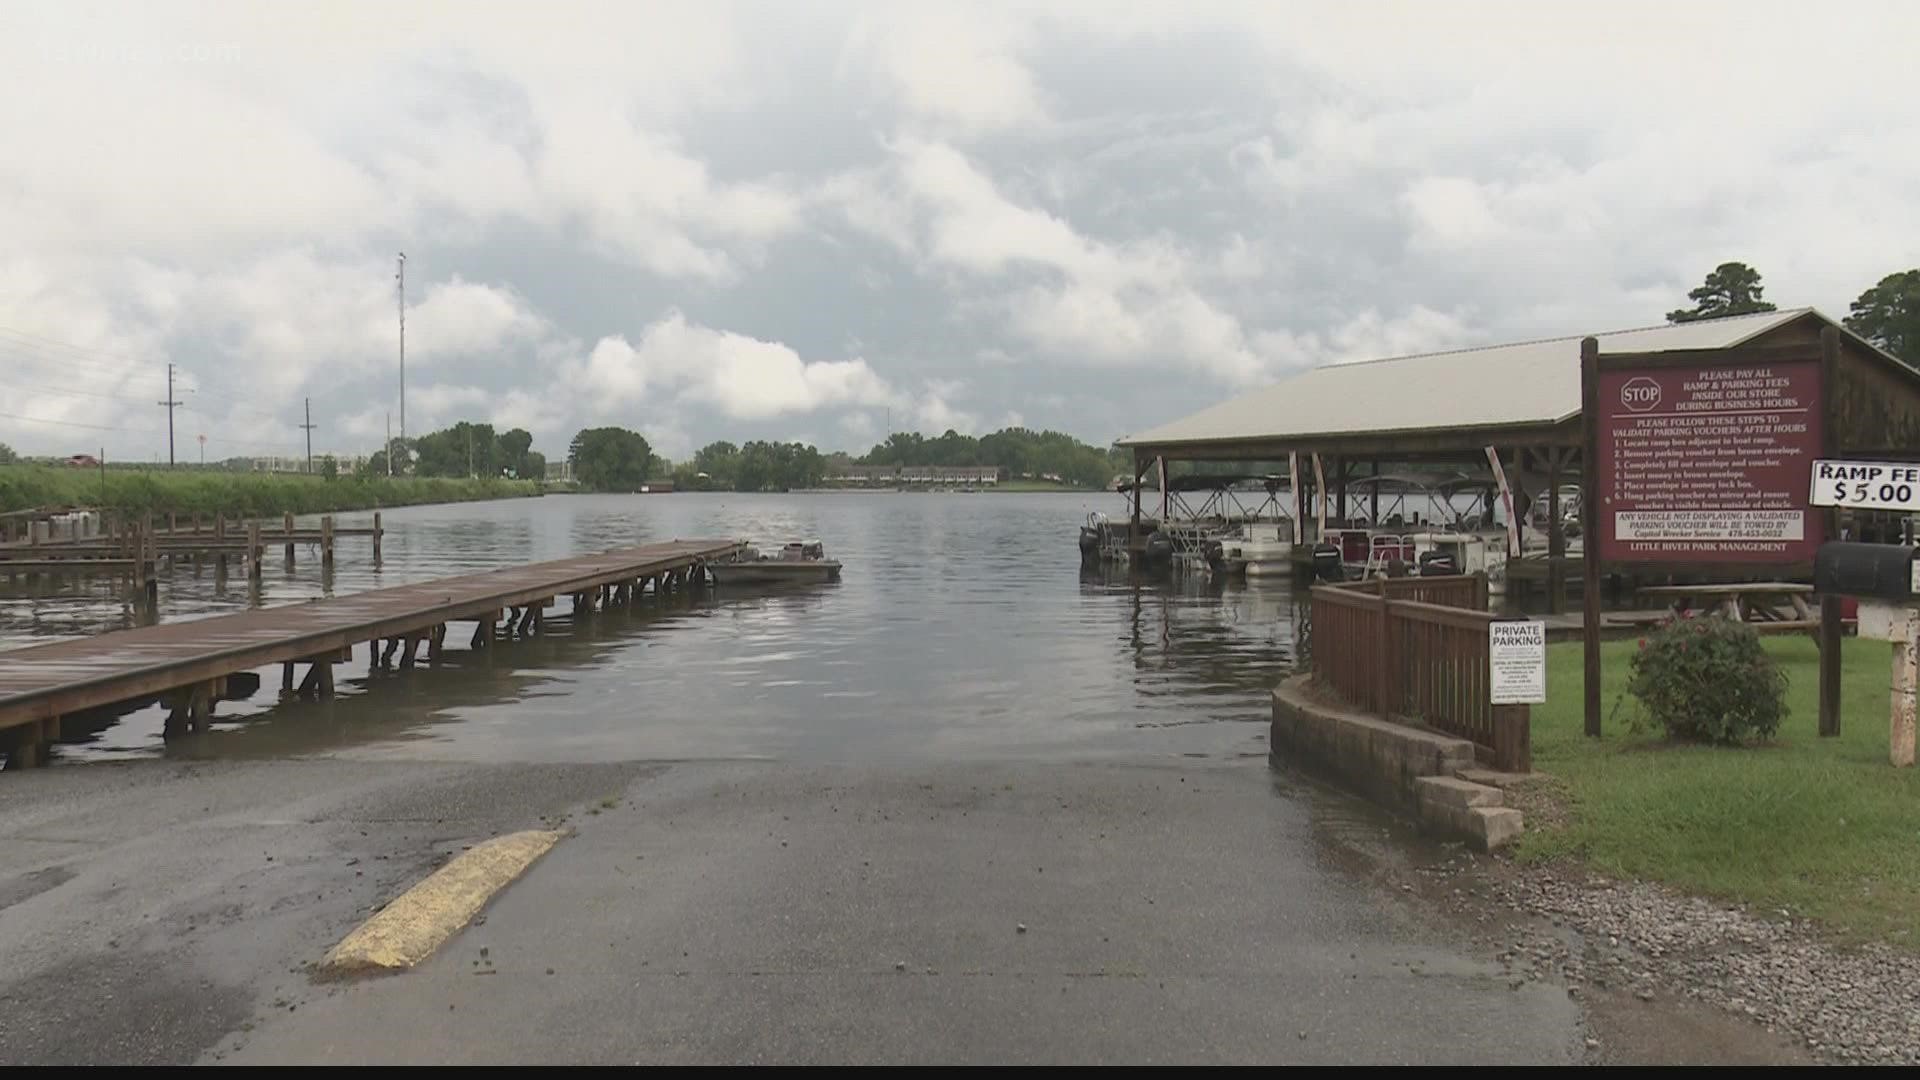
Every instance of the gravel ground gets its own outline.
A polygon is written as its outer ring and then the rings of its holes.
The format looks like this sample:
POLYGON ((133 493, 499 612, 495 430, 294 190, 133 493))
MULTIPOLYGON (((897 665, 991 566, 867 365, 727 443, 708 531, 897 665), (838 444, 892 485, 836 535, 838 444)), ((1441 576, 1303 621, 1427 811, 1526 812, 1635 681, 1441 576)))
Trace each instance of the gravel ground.
POLYGON ((1514 986, 1541 978, 1562 981, 1572 996, 1628 993, 1642 1002, 1683 1001, 1712 1006, 1792 1040, 1818 1059, 1836 1063, 1920 1065, 1920 955, 1880 944, 1844 948, 1828 941, 1814 924, 1686 896, 1644 882, 1619 882, 1462 855, 1426 869, 1429 890, 1449 897, 1474 914, 1502 949, 1498 956, 1514 986), (1507 912, 1485 905, 1485 898, 1501 902, 1507 912), (1513 913, 1534 917, 1512 921, 1513 913))

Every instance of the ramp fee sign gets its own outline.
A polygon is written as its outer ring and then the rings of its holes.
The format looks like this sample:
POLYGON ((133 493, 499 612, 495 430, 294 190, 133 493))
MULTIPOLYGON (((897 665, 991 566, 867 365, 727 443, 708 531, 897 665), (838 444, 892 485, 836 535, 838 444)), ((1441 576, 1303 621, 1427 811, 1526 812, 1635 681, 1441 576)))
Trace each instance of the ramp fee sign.
POLYGON ((1810 499, 1812 505, 1826 507, 1847 507, 1920 514, 1920 465, 1907 463, 1817 460, 1813 463, 1810 499))
POLYGON ((1544 621, 1532 620, 1493 621, 1489 626, 1490 698, 1493 705, 1540 704, 1546 702, 1546 627, 1544 621))
POLYGON ((1597 391, 1599 551, 1605 561, 1810 562, 1822 538, 1822 520, 1810 512, 1802 479, 1821 448, 1820 364, 1816 360, 1741 365, 1653 365, 1601 369, 1597 391))

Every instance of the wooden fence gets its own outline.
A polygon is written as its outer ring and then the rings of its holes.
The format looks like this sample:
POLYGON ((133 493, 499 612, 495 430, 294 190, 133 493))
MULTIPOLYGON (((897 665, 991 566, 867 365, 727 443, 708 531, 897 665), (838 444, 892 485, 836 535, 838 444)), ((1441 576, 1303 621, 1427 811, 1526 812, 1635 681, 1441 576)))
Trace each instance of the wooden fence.
POLYGON ((1313 677, 1353 705, 1377 716, 1409 721, 1473 741, 1496 769, 1530 771, 1529 706, 1493 706, 1490 701, 1489 626, 1498 619, 1487 611, 1484 578, 1462 577, 1380 579, 1352 585, 1317 586, 1312 591, 1313 677), (1475 607, 1432 601, 1436 597, 1480 605, 1475 607))

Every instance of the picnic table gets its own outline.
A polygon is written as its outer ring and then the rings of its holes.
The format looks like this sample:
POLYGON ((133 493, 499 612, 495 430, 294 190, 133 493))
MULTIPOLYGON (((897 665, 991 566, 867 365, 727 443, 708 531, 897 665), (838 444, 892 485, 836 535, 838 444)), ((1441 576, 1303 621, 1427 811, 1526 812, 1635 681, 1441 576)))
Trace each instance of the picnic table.
POLYGON ((1669 609, 1677 614, 1695 610, 1718 610, 1735 621, 1767 623, 1784 622, 1818 624, 1819 617, 1807 600, 1814 592, 1813 585, 1788 582, 1741 582, 1651 586, 1636 589, 1637 596, 1670 600, 1669 609))

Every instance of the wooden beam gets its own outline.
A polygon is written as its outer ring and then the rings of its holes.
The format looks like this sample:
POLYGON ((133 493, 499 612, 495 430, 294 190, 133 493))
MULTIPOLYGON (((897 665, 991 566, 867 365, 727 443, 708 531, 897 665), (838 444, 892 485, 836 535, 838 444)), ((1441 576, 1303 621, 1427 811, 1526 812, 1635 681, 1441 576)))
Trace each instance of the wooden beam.
POLYGON ((1557 448, 1548 451, 1548 571, 1549 613, 1562 614, 1565 608, 1565 540, 1561 520, 1562 510, 1560 492, 1564 462, 1562 452, 1557 448))
POLYGON ((1600 494, 1595 479, 1599 457, 1599 424, 1597 418, 1599 371, 1599 345, 1596 338, 1587 337, 1581 343, 1582 417, 1584 433, 1583 468, 1581 474, 1581 509, 1583 552, 1583 677, 1584 731, 1588 737, 1598 737, 1602 734, 1601 716, 1600 595, 1601 563, 1599 514, 1597 510, 1600 494))
MULTIPOLYGON (((1822 737, 1837 737, 1841 732, 1842 598, 1836 594, 1820 597, 1818 733, 1822 737)), ((1821 441, 1823 456, 1834 457, 1841 438, 1840 396, 1839 389, 1840 331, 1832 326, 1825 326, 1820 334, 1822 423, 1821 441)), ((1838 509, 1832 508, 1822 511, 1809 508, 1809 515, 1822 515, 1826 540, 1838 538, 1838 509)))

